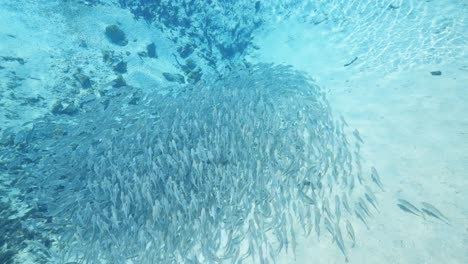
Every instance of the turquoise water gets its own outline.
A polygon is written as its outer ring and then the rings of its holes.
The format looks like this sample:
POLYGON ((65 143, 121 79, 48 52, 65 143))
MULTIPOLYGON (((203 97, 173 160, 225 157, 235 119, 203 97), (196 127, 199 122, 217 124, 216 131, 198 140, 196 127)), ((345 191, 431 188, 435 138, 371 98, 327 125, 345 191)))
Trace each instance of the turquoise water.
POLYGON ((19 1, 0 0, 0 263, 468 263, 468 215, 468 104, 468 5, 463 1, 331 1, 195 1, 185 0, 19 1))

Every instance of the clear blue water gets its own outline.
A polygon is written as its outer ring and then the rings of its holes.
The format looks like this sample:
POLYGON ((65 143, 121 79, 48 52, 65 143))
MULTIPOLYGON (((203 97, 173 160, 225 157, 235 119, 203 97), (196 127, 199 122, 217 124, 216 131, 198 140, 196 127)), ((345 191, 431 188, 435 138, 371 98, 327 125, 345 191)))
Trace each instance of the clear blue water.
POLYGON ((385 1, 262 1, 124 0, 22 1, 0 0, 0 263, 467 263, 468 225, 468 137, 467 101, 468 65, 468 4, 463 1, 385 1))

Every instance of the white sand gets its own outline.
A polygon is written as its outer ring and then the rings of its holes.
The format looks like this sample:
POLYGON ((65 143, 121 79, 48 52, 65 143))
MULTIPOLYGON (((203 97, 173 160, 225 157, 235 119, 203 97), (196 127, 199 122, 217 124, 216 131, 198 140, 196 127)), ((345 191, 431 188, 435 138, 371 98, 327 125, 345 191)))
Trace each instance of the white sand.
MULTIPOLYGON (((251 62, 269 62, 290 64, 314 77, 320 87, 324 87, 336 115, 341 114, 353 129, 357 128, 365 142, 362 153, 364 160, 363 169, 370 176, 370 165, 377 168, 387 191, 378 193, 380 213, 369 219, 370 232, 361 224, 355 224, 357 246, 349 250, 349 263, 468 263, 468 171, 468 59, 457 62, 415 66, 408 60, 406 69, 381 73, 379 65, 363 71, 363 67, 342 67, 354 57, 346 43, 337 43, 328 29, 288 21, 255 38, 255 43, 261 48, 250 56, 251 62), (403 198, 419 206, 421 201, 433 204, 449 218, 451 226, 432 218, 425 219, 406 213, 397 207, 397 198, 403 198), (429 71, 442 70, 442 76, 432 76, 429 71)), ((330 237, 323 236, 320 242, 312 236, 300 242, 295 263, 344 263, 344 258, 330 237)), ((281 256, 278 263, 293 263, 293 255, 281 256)))

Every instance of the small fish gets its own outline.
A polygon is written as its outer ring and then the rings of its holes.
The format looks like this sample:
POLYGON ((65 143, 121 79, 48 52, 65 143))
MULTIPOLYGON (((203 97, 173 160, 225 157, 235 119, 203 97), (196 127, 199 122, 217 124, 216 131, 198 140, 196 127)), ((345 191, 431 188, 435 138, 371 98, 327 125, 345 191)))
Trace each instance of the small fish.
POLYGON ((336 218, 337 220, 335 221, 339 222, 340 220, 341 215, 340 204, 341 203, 338 195, 335 195, 335 212, 336 218))
POLYGON ((348 126, 348 123, 347 123, 342 115, 340 115, 340 118, 342 122, 345 126, 348 126))
POLYGON ((315 207, 315 212, 314 210, 315 218, 315 228, 317 235, 318 239, 320 236, 320 222, 321 216, 320 211, 316 205, 315 207))
POLYGON ((365 213, 369 216, 371 216, 370 211, 366 203, 362 198, 363 197, 359 197, 359 201, 358 201, 357 205, 362 208, 365 213))
POLYGON ((365 191, 365 196, 367 200, 377 211, 379 211, 376 205, 377 202, 375 201, 377 200, 374 194, 370 188, 366 185, 365 184, 366 193, 365 191))
POLYGON ((374 183, 383 191, 384 191, 382 182, 381 181, 378 173, 376 169, 372 165, 371 170, 371 178, 374 183))
POLYGON ((332 218, 334 216, 332 216, 329 204, 328 199, 325 197, 322 203, 322 209, 328 216, 328 217, 332 218))
POLYGON ((331 234, 333 239, 335 239, 335 230, 334 230, 332 225, 329 219, 327 218, 329 217, 325 217, 324 220, 324 224, 326 228, 330 233, 331 234))
POLYGON ((365 217, 362 211, 362 208, 360 207, 356 207, 355 212, 356 215, 366 226, 368 230, 369 228, 367 221, 366 222, 365 217))
POLYGON ((364 143, 364 142, 361 137, 359 132, 356 128, 353 132, 353 134, 358 141, 362 143, 364 143))
POLYGON ((436 208, 432 205, 428 203, 424 202, 421 203, 423 207, 421 209, 423 212, 430 216, 437 218, 442 221, 448 224, 449 224, 449 222, 448 218, 444 215, 436 208))
POLYGON ((414 214, 418 216, 421 216, 421 211, 409 202, 403 199, 398 199, 398 204, 397 204, 400 208, 401 209, 406 212, 414 214))
MULTIPOLYGON (((302 189, 299 189, 299 192, 304 201, 308 203, 309 204, 316 204, 315 200, 311 197, 307 195, 307 194, 302 191, 302 189)), ((313 195, 313 192, 312 193, 313 195)))
POLYGON ((335 239, 340 250, 345 257, 345 262, 348 262, 348 257, 346 251, 346 250, 342 236, 340 228, 338 224, 336 222, 335 225, 335 239))
POLYGON ((346 221, 346 228, 348 235, 350 238, 352 242, 352 247, 356 246, 355 245, 355 235, 354 230, 351 224, 347 219, 346 221))
POLYGON ((345 209, 350 213, 351 213, 351 210, 349 206, 347 196, 345 192, 342 197, 342 202, 345 209))

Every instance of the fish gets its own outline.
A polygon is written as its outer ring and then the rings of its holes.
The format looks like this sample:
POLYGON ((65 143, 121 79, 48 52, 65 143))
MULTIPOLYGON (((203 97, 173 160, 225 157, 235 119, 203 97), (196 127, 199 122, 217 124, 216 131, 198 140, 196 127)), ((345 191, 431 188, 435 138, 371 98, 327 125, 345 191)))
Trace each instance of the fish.
POLYGON ((365 191, 365 196, 367 200, 377 211, 379 211, 377 207, 377 199, 376 197, 370 188, 366 185, 365 184, 366 193, 365 191))
POLYGON ((400 208, 401 209, 406 212, 411 213, 418 216, 421 216, 421 211, 412 204, 409 202, 403 199, 398 199, 398 204, 397 204, 400 208))
POLYGON ((371 216, 369 208, 368 209, 366 202, 361 198, 363 197, 359 197, 357 205, 362 208, 365 213, 369 216, 371 216))
POLYGON ((53 216, 51 224, 58 226, 59 237, 69 233, 69 238, 63 240, 64 256, 63 262, 72 262, 91 251, 95 256, 81 262, 98 263, 100 259, 118 263, 171 263, 175 261, 237 263, 248 261, 253 263, 274 262, 277 245, 280 251, 295 250, 297 235, 296 223, 302 225, 307 234, 316 232, 318 238, 330 232, 340 251, 347 259, 351 246, 344 243, 342 235, 354 241, 354 231, 344 222, 361 221, 369 228, 367 214, 369 198, 375 201, 373 194, 365 195, 357 202, 366 179, 365 174, 361 176, 359 148, 363 140, 357 130, 349 142, 342 126, 348 124, 343 120, 336 120, 321 88, 307 81, 307 76, 281 66, 258 65, 247 69, 234 69, 218 80, 206 75, 206 81, 179 91, 173 91, 163 94, 149 92, 134 105, 120 109, 122 104, 132 92, 123 90, 109 98, 109 92, 101 100, 112 100, 104 110, 98 100, 96 112, 84 110, 74 117, 51 115, 44 123, 61 125, 68 135, 59 139, 41 139, 54 127, 30 135, 38 149, 31 149, 32 155, 43 156, 38 162, 24 167, 25 173, 15 185, 25 196, 25 204, 41 201, 53 216), (68 151, 70 142, 80 142, 76 151, 68 151), (64 185, 65 191, 52 188, 57 184, 64 185), (26 177, 34 174, 42 177, 26 177))
POLYGON ((357 208, 356 206, 355 212, 354 210, 356 216, 364 223, 367 229, 369 229, 369 227, 367 221, 366 222, 365 217, 362 211, 362 208, 358 206, 357 208))
POLYGON ((361 137, 359 131, 356 129, 354 129, 353 134, 358 141, 362 143, 364 143, 364 142, 361 137))
POLYGON ((339 222, 341 217, 340 200, 338 195, 335 195, 335 213, 337 221, 338 222, 339 222))
MULTIPOLYGON (((312 205, 316 203, 314 199, 303 192, 302 189, 299 189, 299 193, 305 202, 312 205)), ((313 195, 313 190, 312 193, 313 195)))
POLYGON ((340 250, 344 256, 345 258, 345 262, 348 262, 348 257, 344 243, 341 232, 341 230, 338 224, 336 222, 335 225, 335 239, 340 250))
POLYGON ((354 230, 350 222, 348 221, 350 220, 346 220, 346 228, 348 235, 350 238, 352 242, 352 247, 356 246, 355 245, 355 235, 354 230))
POLYGON ((434 217, 448 224, 450 224, 448 218, 443 214, 434 206, 428 203, 424 202, 421 202, 422 206, 421 210, 426 214, 432 217, 434 217))
POLYGON ((342 201, 344 208, 349 212, 347 213, 351 213, 351 211, 348 201, 346 193, 344 193, 342 197, 342 201))
POLYGON ((371 178, 374 183, 383 191, 384 191, 383 185, 381 181, 378 173, 375 167, 372 166, 371 169, 371 178))
POLYGON ((314 209, 315 219, 315 228, 318 239, 320 236, 320 222, 321 216, 320 211, 316 205, 314 209))
POLYGON ((333 238, 335 238, 335 231, 329 219, 327 218, 329 217, 325 217, 324 220, 324 224, 327 230, 329 231, 333 238))
POLYGON ((325 197, 322 203, 322 208, 324 212, 328 215, 328 217, 332 218, 334 216, 332 216, 330 208, 328 199, 325 197))

